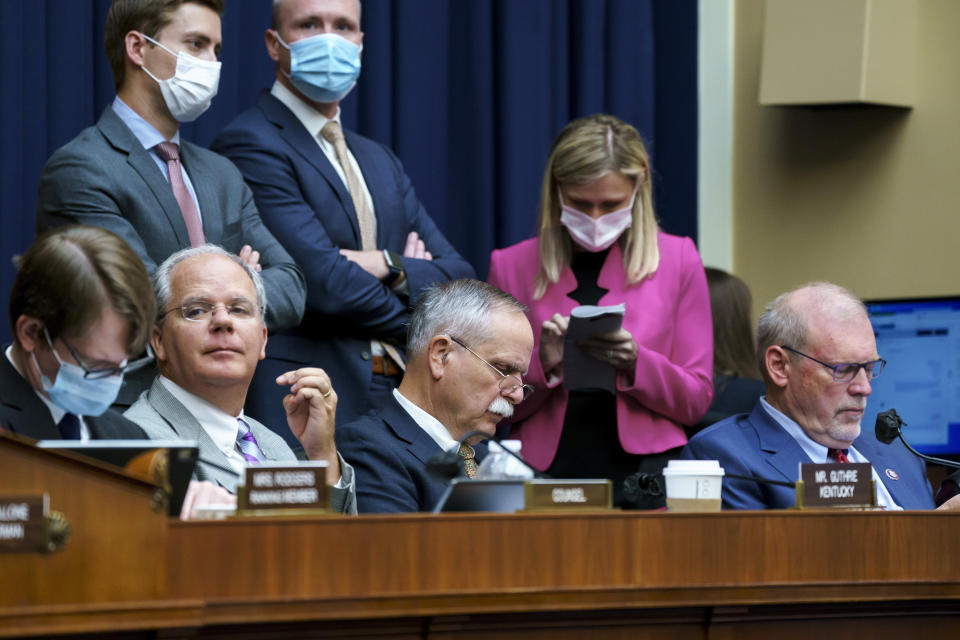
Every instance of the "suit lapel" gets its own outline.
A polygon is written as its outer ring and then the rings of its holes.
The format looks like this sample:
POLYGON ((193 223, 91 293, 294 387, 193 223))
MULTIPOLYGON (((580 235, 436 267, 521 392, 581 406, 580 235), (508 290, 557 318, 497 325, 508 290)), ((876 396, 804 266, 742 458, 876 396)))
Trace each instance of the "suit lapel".
MULTIPOLYGON (((554 309, 566 314, 579 305, 579 303, 568 295, 577 288, 578 284, 571 268, 569 266, 560 273, 556 286, 548 287, 541 302, 536 306, 547 309, 554 309)), ((539 262, 530 263, 532 267, 535 271, 539 262)))
POLYGON ((200 479, 208 479, 214 481, 231 490, 237 486, 237 476, 233 471, 229 461, 216 445, 193 415, 164 387, 158 376, 154 381, 148 393, 147 399, 156 412, 170 425, 180 438, 198 441, 200 465, 206 462, 224 468, 220 469, 210 465, 204 465, 203 475, 208 476, 200 479))
POLYGON ((917 503, 917 493, 911 490, 912 486, 910 480, 903 480, 908 470, 901 467, 894 453, 893 445, 878 446, 876 441, 872 439, 863 431, 853 444, 854 448, 868 460, 869 460, 880 479, 897 504, 905 508, 917 503), (897 479, 891 478, 888 472, 892 473, 897 479))
POLYGON ((5 416, 0 422, 2 428, 36 439, 61 439, 61 435, 55 424, 49 411, 30 384, 16 370, 3 353, 0 353, 0 402, 3 406, 5 416))
MULTIPOLYGON (((139 175, 156 199, 159 206, 170 225, 180 246, 189 246, 189 237, 183 217, 170 185, 148 151, 144 149, 140 143, 109 105, 96 125, 108 142, 118 150, 127 154, 127 162, 139 175)), ((193 182, 196 190, 198 180, 193 182)))
POLYGON ((405 441, 408 449, 418 460, 425 463, 434 455, 441 452, 441 448, 436 443, 413 419, 394 398, 389 404, 381 408, 379 412, 380 416, 397 437, 405 441))
MULTIPOLYGON (((307 162, 316 169, 336 195, 340 202, 342 220, 352 228, 355 241, 355 248, 359 249, 361 245, 359 225, 352 199, 344 183, 311 134, 288 108, 268 92, 264 92, 258 102, 267 119, 278 128, 280 137, 289 145, 307 162)), ((325 211, 323 215, 332 215, 332 212, 325 211)))
POLYGON ((795 482, 798 478, 798 461, 807 462, 812 462, 800 446, 764 409, 758 401, 751 415, 750 420, 756 431, 760 441, 761 450, 768 464, 788 481, 795 482))

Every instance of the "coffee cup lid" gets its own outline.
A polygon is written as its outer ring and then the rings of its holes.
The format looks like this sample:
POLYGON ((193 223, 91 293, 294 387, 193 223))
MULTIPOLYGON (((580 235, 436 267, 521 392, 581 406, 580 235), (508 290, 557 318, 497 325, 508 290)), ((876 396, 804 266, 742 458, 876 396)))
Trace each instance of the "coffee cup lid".
POLYGON ((724 471, 717 460, 670 460, 667 466, 663 471, 664 475, 715 475, 724 476, 724 471))

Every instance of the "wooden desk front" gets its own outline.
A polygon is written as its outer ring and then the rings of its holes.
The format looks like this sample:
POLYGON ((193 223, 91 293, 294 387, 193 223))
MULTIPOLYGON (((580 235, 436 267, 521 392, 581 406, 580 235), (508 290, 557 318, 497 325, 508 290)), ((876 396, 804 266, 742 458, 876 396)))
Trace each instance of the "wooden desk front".
POLYGON ((960 630, 960 515, 935 512, 879 513, 853 512, 732 512, 702 515, 657 513, 413 515, 185 522, 167 519, 151 509, 152 489, 143 482, 50 453, 14 446, 0 438, 0 486, 3 492, 21 493, 43 488, 51 494, 51 507, 65 512, 75 531, 69 545, 57 554, 0 555, 0 636, 130 632, 126 637, 302 638, 306 637, 513 638, 805 638, 895 638, 960 630))

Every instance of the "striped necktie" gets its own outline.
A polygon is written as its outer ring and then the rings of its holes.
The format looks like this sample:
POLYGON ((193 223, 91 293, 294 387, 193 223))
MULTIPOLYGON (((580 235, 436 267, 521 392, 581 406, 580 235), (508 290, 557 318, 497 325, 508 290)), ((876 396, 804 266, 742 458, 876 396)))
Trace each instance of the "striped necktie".
POLYGON ((266 458, 258 444, 248 425, 243 420, 238 418, 238 423, 237 446, 246 461, 251 464, 257 464, 263 462, 266 458))

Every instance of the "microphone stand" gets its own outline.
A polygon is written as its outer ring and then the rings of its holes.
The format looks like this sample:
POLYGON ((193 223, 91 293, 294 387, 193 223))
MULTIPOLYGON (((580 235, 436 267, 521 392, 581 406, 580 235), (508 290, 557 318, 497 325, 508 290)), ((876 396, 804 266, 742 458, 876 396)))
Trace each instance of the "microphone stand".
POLYGON ((875 432, 877 439, 885 444, 889 444, 898 436, 907 449, 914 454, 924 460, 954 469, 960 469, 960 463, 923 454, 919 452, 908 443, 903 434, 902 427, 907 424, 897 413, 894 407, 878 414, 875 425, 875 432))

